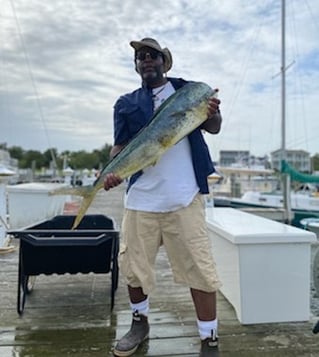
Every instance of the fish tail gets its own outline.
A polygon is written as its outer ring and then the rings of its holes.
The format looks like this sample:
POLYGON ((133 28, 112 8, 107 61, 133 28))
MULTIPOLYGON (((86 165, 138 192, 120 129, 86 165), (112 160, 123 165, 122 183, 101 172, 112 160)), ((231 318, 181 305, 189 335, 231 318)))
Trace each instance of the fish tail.
POLYGON ((72 230, 76 228, 79 225, 83 218, 90 205, 94 199, 99 188, 98 186, 94 186, 88 185, 89 186, 67 187, 63 187, 59 189, 54 190, 50 192, 50 195, 69 195, 80 196, 83 198, 77 215, 73 223, 72 230))
POLYGON ((87 186, 87 188, 82 196, 84 196, 83 197, 77 216, 76 216, 71 229, 74 230, 79 225, 83 218, 85 214, 95 197, 98 190, 93 186, 87 186))

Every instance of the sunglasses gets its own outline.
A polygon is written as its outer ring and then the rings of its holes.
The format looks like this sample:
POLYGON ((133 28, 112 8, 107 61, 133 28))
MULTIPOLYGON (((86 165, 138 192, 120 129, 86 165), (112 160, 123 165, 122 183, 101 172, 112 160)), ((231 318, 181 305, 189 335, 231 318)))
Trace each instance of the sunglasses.
POLYGON ((136 52, 135 59, 142 61, 144 61, 146 58, 148 54, 149 56, 152 60, 156 60, 158 57, 162 56, 162 53, 156 50, 152 49, 146 49, 148 50, 140 51, 136 52))

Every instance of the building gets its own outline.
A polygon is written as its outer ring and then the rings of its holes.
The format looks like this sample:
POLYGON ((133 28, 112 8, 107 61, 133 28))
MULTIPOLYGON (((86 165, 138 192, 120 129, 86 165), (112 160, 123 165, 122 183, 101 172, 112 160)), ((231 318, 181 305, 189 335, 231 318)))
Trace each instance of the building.
MULTIPOLYGON (((310 153, 303 150, 286 150, 286 161, 293 167, 297 170, 301 172, 307 173, 311 173, 312 171, 311 160, 310 153)), ((271 165, 272 169, 280 171, 281 170, 282 150, 282 148, 271 153, 271 165)))
POLYGON ((231 150, 221 150, 219 153, 219 165, 222 166, 230 166, 238 164, 238 165, 247 166, 249 161, 250 153, 249 151, 231 150))
POLYGON ((270 168, 269 160, 267 155, 262 157, 258 157, 253 155, 251 155, 249 151, 233 150, 221 150, 219 153, 219 165, 225 167, 231 166, 246 167, 257 167, 270 168))

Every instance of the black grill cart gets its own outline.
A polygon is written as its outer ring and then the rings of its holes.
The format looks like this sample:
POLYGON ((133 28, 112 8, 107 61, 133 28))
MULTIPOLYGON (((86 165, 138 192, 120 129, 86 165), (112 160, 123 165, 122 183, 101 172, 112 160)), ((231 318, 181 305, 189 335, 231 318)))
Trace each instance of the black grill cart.
POLYGON ((71 229, 75 216, 71 215, 60 215, 34 226, 18 230, 10 230, 7 232, 16 238, 20 239, 19 256, 18 279, 17 310, 20 315, 23 313, 26 300, 26 295, 30 293, 33 287, 32 283, 36 276, 42 274, 62 274, 69 273, 73 274, 80 273, 111 273, 111 309, 113 309, 115 292, 118 285, 118 262, 117 258, 119 249, 119 232, 114 229, 114 221, 109 217, 102 215, 85 215, 79 226, 74 230, 71 229))

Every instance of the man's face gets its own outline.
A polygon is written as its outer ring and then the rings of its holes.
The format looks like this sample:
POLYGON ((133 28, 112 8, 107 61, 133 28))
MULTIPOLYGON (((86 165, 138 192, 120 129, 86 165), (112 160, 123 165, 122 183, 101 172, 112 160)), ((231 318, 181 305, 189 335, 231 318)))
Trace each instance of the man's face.
POLYGON ((164 69, 164 65, 163 67, 164 62, 162 53, 156 50, 149 47, 144 47, 135 52, 135 60, 136 68, 138 72, 141 76, 143 81, 150 85, 155 84, 160 81, 163 77, 164 69))

